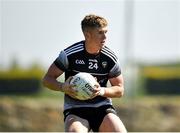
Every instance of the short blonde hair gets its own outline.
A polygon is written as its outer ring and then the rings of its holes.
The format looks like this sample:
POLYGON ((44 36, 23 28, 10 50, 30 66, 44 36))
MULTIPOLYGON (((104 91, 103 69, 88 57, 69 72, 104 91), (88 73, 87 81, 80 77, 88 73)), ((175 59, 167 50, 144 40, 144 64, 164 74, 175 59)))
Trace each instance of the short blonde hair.
POLYGON ((90 28, 97 28, 106 27, 108 24, 107 20, 104 18, 100 16, 92 14, 85 16, 83 20, 81 22, 81 27, 83 32, 90 28))

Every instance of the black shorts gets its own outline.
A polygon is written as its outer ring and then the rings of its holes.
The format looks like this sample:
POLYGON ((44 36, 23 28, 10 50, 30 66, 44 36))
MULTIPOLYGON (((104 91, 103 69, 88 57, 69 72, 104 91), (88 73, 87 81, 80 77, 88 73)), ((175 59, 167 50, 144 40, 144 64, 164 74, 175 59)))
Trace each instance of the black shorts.
POLYGON ((100 126, 105 116, 109 113, 117 114, 115 110, 112 105, 103 105, 105 106, 98 107, 94 108, 96 107, 87 107, 75 108, 66 110, 62 113, 64 113, 64 122, 66 118, 66 117, 71 114, 72 114, 87 120, 89 122, 90 128, 92 131, 97 132, 98 132, 100 126))

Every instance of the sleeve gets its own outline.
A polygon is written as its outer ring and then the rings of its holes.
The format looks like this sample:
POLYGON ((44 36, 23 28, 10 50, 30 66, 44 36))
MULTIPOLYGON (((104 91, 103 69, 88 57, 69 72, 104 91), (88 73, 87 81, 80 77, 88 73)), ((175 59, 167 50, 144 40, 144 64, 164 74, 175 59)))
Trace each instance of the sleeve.
POLYGON ((109 73, 109 78, 113 78, 119 76, 121 74, 121 70, 119 62, 117 62, 119 61, 115 62, 114 66, 112 68, 109 73))
POLYGON ((54 62, 54 63, 57 67, 63 71, 66 71, 68 68, 69 64, 67 56, 65 52, 63 51, 65 50, 62 50, 59 55, 54 62))

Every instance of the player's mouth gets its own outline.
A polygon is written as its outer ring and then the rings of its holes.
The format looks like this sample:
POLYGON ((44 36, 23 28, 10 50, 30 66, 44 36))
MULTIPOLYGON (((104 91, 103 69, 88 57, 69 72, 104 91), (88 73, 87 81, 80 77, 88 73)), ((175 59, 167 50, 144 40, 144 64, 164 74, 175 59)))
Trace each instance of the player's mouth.
POLYGON ((100 42, 102 43, 101 44, 105 45, 103 44, 105 44, 105 40, 100 42))

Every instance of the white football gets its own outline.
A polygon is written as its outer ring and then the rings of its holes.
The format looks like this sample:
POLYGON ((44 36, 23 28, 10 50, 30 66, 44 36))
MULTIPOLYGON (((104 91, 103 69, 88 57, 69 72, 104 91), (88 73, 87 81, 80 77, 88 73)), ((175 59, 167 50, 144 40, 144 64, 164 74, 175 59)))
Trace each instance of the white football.
POLYGON ((95 86, 97 83, 97 82, 93 76, 91 74, 83 72, 81 72, 77 74, 73 76, 73 77, 70 82, 70 84, 74 85, 76 86, 72 89, 75 89, 77 92, 77 96, 76 98, 80 100, 87 100, 91 98, 92 98, 92 96, 95 86))

